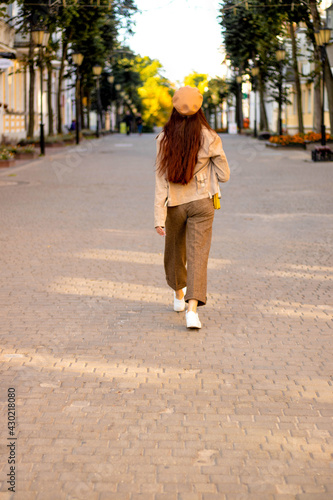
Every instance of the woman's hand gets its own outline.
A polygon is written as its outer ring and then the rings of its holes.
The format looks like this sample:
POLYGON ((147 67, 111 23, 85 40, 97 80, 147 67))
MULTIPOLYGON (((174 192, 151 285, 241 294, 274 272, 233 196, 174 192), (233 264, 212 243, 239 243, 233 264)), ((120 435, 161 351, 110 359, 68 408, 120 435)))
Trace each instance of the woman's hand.
POLYGON ((166 234, 166 233, 163 227, 159 226, 158 226, 155 228, 158 234, 162 236, 165 236, 166 234))

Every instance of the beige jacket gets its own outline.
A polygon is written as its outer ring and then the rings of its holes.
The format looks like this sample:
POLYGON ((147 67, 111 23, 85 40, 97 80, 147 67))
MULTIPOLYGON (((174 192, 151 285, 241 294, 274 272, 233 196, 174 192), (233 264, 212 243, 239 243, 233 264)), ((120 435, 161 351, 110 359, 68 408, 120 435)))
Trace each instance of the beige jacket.
POLYGON ((222 145, 222 141, 216 132, 204 128, 202 132, 203 136, 203 143, 198 153, 198 161, 195 167, 194 176, 188 184, 184 185, 168 182, 165 176, 158 175, 158 157, 161 140, 163 136, 163 132, 157 136, 157 151, 156 172, 155 193, 154 220, 155 228, 159 226, 164 227, 166 218, 167 206, 176 206, 196 200, 211 197, 217 193, 221 198, 221 194, 218 182, 227 182, 230 176, 230 172, 227 160, 222 145))

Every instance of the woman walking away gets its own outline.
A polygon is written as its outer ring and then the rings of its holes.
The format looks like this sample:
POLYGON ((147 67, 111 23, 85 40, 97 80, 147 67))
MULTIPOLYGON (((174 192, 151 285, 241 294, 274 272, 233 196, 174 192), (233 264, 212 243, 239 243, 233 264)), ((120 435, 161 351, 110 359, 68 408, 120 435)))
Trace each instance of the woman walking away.
POLYGON ((162 132, 157 137, 157 147, 155 201, 155 227, 158 234, 166 237, 165 242, 164 264, 167 283, 174 291, 174 311, 185 311, 185 302, 189 304, 186 314, 186 328, 202 328, 196 308, 206 304, 208 258, 211 244, 214 204, 221 196, 218 182, 225 182, 229 180, 230 172, 220 137, 210 127, 201 109, 203 98, 198 89, 186 86, 179 89, 174 95, 172 113, 162 132))

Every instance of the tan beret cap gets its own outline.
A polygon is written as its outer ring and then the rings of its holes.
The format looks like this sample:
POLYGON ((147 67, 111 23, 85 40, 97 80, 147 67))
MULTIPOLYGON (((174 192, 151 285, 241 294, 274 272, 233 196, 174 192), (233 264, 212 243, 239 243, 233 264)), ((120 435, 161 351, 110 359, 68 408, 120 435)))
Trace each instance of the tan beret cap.
POLYGON ((173 105, 178 112, 183 115, 189 116, 195 114, 201 107, 203 100, 203 96, 197 88, 188 86, 184 86, 179 89, 175 93, 173 97, 173 105))

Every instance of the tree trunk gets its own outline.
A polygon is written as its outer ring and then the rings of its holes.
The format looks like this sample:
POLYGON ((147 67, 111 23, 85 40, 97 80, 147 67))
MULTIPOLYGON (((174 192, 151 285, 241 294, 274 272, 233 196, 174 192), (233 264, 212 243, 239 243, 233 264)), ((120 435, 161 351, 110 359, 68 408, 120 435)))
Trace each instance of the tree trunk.
POLYGON ((48 135, 54 135, 53 123, 53 119, 52 98, 52 66, 51 62, 47 62, 47 72, 48 76, 47 85, 47 91, 48 113, 48 135))
POLYGON ((100 129, 100 131, 102 131, 104 127, 103 120, 103 112, 101 98, 100 81, 98 81, 99 89, 97 93, 97 119, 99 119, 100 129))
POLYGON ((62 48, 62 52, 61 63, 58 76, 58 82, 57 105, 57 130, 58 134, 62 133, 63 120, 62 119, 62 107, 61 103, 62 97, 62 85, 64 73, 65 66, 65 62, 67 54, 68 42, 64 42, 64 40, 63 39, 62 48))
POLYGON ((238 101, 239 105, 238 110, 239 130, 240 133, 243 128, 243 108, 242 89, 242 84, 239 85, 238 94, 238 101))
POLYGON ((268 131, 268 124, 267 115, 266 111, 264 98, 265 90, 264 84, 262 80, 260 73, 258 78, 259 82, 259 86, 260 106, 260 130, 268 131))
POLYGON ((29 107, 29 115, 28 128, 27 137, 34 137, 34 109, 35 87, 35 79, 34 56, 34 46, 32 40, 32 36, 30 40, 29 51, 29 107))
POLYGON ((243 127, 243 120, 242 99, 242 95, 241 84, 237 83, 236 100, 236 107, 235 109, 237 129, 240 134, 243 127))
POLYGON ((238 132, 240 128, 239 117, 239 93, 237 88, 236 97, 235 114, 235 118, 237 126, 238 132))
POLYGON ((90 131, 90 115, 91 103, 91 99, 90 90, 88 91, 87 100, 87 127, 90 131))
POLYGON ((282 124, 282 79, 282 72, 280 67, 279 86, 279 94, 278 111, 277 128, 277 132, 279 136, 283 135, 282 124))
MULTIPOLYGON (((321 56, 319 48, 315 47, 314 53, 315 63, 315 69, 317 76, 314 82, 314 99, 313 122, 314 130, 317 134, 321 132, 321 90, 320 86, 321 76, 321 56)), ((309 4, 311 15, 313 20, 313 24, 307 24, 309 34, 312 34, 313 30, 319 30, 321 23, 319 14, 317 8, 317 0, 309 0, 309 4)))
POLYGON ((304 134, 303 114, 302 101, 302 95, 301 86, 298 67, 297 50, 297 46, 295 34, 293 24, 291 21, 289 24, 289 28, 292 45, 292 61, 294 73, 295 80, 295 84, 297 100, 298 122, 298 127, 299 133, 304 134))
POLYGON ((27 120, 27 98, 27 67, 28 66, 24 65, 24 126, 26 131, 28 131, 27 120))
POLYGON ((313 126, 314 132, 319 133, 321 133, 321 93, 320 82, 321 80, 319 75, 315 80, 314 83, 314 99, 313 120, 313 126))
POLYGON ((330 65, 328 59, 328 57, 326 57, 325 64, 325 82, 327 91, 327 95, 329 110, 330 126, 330 130, 331 136, 333 133, 333 80, 330 65))

